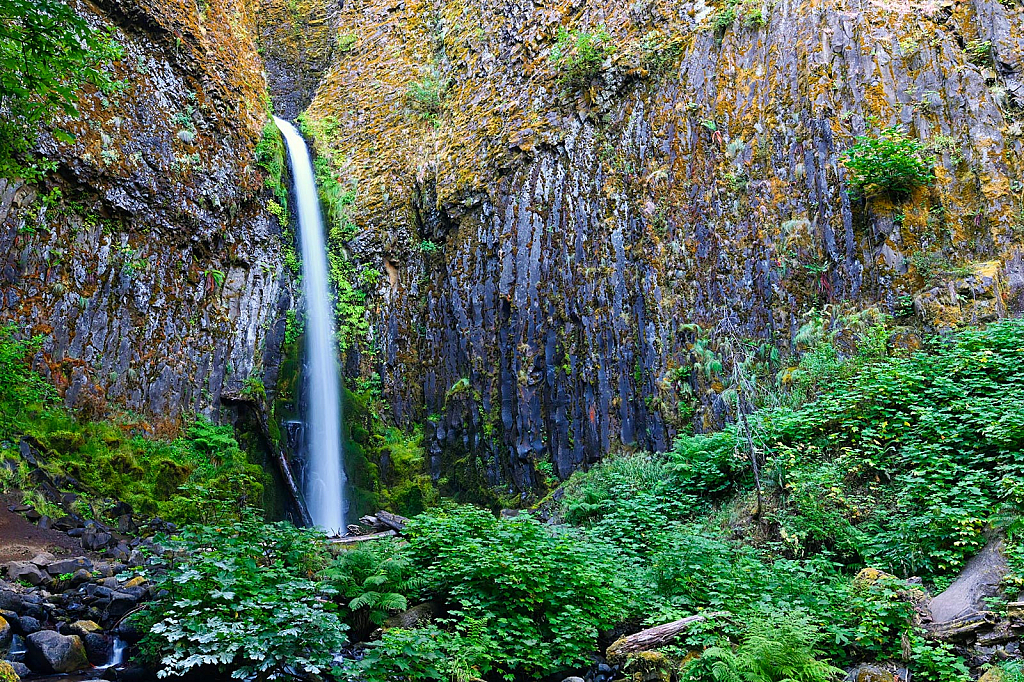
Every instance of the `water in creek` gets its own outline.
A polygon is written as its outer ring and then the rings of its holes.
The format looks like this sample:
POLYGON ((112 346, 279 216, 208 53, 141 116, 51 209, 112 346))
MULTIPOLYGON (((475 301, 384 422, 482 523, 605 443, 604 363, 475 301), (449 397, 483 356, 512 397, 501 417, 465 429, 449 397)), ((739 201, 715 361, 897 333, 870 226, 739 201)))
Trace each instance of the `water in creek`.
POLYGON ((340 388, 340 376, 329 281, 324 229, 312 164, 305 141, 290 122, 275 118, 276 124, 282 132, 287 146, 295 190, 302 261, 302 286, 306 303, 305 350, 306 387, 305 446, 307 466, 304 475, 304 493, 310 514, 315 524, 328 532, 344 533, 346 508, 345 489, 346 482, 342 462, 340 388))

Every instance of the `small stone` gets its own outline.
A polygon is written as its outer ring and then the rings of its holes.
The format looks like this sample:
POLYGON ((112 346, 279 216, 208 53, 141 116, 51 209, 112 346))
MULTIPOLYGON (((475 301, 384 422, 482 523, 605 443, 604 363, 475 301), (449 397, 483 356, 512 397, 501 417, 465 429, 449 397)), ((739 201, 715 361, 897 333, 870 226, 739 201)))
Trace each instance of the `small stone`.
POLYGON ((131 579, 124 584, 123 589, 129 589, 141 586, 146 582, 145 578, 141 576, 136 576, 131 579))

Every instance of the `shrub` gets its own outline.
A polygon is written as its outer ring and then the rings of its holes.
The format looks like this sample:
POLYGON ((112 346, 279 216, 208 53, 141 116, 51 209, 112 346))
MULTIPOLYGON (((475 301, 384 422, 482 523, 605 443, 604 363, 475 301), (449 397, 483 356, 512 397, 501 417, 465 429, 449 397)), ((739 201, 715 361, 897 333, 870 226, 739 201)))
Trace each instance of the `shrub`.
POLYGON ((558 80, 564 87, 578 89, 587 87, 595 76, 599 73, 604 60, 615 52, 615 47, 605 26, 599 26, 593 33, 575 29, 559 28, 554 46, 550 54, 550 60, 558 71, 558 80))
POLYGON ((10 438, 26 418, 26 412, 32 409, 40 409, 52 403, 56 395, 52 386, 38 373, 31 368, 28 360, 41 346, 43 338, 38 336, 28 339, 15 339, 15 325, 0 326, 0 439, 10 438))
POLYGON ((848 181, 854 192, 867 196, 887 192, 896 197, 907 196, 915 187, 931 185, 934 181, 933 167, 935 163, 934 157, 923 157, 925 146, 917 140, 908 138, 899 125, 881 131, 877 136, 857 136, 855 144, 842 154, 843 163, 849 173, 848 181))
POLYGON ((187 530, 172 545, 184 557, 156 579, 156 591, 167 594, 147 607, 140 619, 147 632, 142 645, 145 653, 160 662, 160 677, 179 676, 207 666, 230 672, 236 678, 292 679, 296 673, 318 677, 332 666, 334 654, 345 644, 347 627, 336 614, 326 610, 324 598, 334 594, 328 586, 311 579, 324 566, 326 547, 319 532, 297 529, 286 523, 264 524, 251 517, 229 526, 202 526, 187 530))
POLYGON ((455 634, 466 637, 474 628, 491 627, 481 670, 511 679, 515 674, 544 675, 583 663, 596 645, 598 632, 611 627, 628 613, 626 589, 611 549, 584 543, 576 536, 551 530, 527 515, 511 519, 497 519, 484 510, 462 507, 441 511, 429 511, 415 518, 407 528, 412 554, 428 579, 427 592, 445 601, 453 618, 452 627, 455 634))
POLYGON ((428 118, 436 116, 440 112, 445 91, 448 83, 434 76, 430 76, 421 80, 409 83, 406 94, 410 105, 424 117, 428 118))

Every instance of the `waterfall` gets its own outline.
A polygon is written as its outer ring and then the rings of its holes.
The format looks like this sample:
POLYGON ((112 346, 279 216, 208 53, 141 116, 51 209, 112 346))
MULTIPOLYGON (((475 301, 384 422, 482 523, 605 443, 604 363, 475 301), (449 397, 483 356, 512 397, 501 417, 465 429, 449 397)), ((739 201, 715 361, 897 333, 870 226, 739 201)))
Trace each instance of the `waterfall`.
POLYGON ((115 637, 112 643, 111 653, 107 662, 101 666, 97 666, 97 669, 106 669, 119 666, 124 663, 124 655, 128 644, 118 637, 115 637))
POLYGON ((293 125, 275 117, 275 122, 283 134, 287 146, 296 196, 302 263, 302 282, 306 305, 306 361, 307 409, 304 417, 305 425, 306 470, 304 474, 304 492, 311 517, 318 526, 330 532, 343 534, 345 529, 345 477, 342 466, 340 388, 338 357, 332 312, 324 229, 312 165, 305 142, 293 125))

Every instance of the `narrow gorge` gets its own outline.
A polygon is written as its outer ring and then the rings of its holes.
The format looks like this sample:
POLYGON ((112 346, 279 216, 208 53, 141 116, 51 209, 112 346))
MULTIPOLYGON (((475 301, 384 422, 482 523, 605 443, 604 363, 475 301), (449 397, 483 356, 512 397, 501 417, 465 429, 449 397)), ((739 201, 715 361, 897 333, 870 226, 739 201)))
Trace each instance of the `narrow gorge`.
POLYGON ((86 679, 189 680, 672 682, 1024 682, 1024 30, 1022 0, 636 0, 628 4, 513 0, 0 0, 0 682, 74 674, 86 679))

